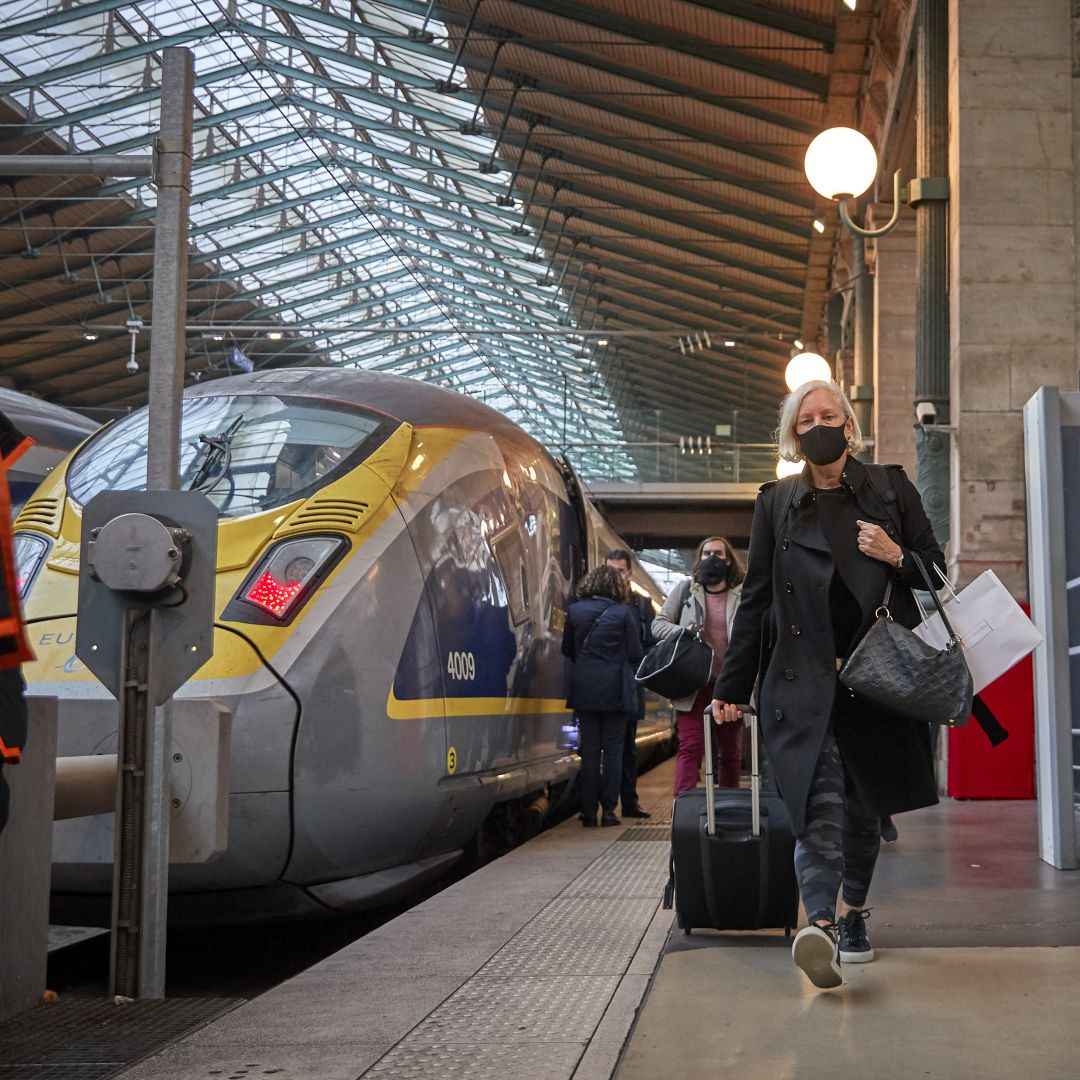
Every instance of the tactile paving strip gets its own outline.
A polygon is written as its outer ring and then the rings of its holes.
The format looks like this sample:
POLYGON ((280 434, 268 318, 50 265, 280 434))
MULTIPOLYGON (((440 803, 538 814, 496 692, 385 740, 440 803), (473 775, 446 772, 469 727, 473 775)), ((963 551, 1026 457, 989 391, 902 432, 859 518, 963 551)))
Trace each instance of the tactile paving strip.
POLYGON ((536 1076, 551 1080, 570 1077, 586 1047, 586 1043, 486 1043, 478 1045, 439 1043, 420 1047, 402 1042, 363 1074, 363 1080, 382 1078, 389 1080, 449 1080, 454 1077, 470 1080, 506 1080, 510 1078, 536 1076))
POLYGON ((637 826, 629 828, 618 838, 617 842, 645 841, 670 843, 671 823, 670 821, 642 826, 637 826))
POLYGON ((669 873, 669 850, 666 844, 635 844, 625 847, 616 846, 588 868, 563 891, 562 897, 621 897, 660 898, 669 873))
POLYGON ((468 981, 410 1033, 405 1042, 421 1043, 524 1042, 588 1042, 619 982, 619 976, 512 978, 479 976, 468 981))
POLYGON ((0 1023, 0 1078, 22 1076, 36 1080, 98 1080, 117 1075, 124 1067, 220 1016, 240 1003, 234 999, 176 999, 139 1001, 119 1006, 103 999, 69 999, 30 1010, 0 1023))
MULTIPOLYGON (((365 1080, 380 1078, 438 1080, 459 1077, 499 1080, 537 1070, 548 1080, 569 1080, 614 994, 657 909, 667 871, 668 845, 611 846, 464 984, 363 1075, 365 1080)), ((666 827, 649 830, 667 837, 666 827)))
POLYGON ((560 897, 555 899, 483 966, 480 975, 594 975, 623 974, 659 904, 659 898, 598 898, 560 897))

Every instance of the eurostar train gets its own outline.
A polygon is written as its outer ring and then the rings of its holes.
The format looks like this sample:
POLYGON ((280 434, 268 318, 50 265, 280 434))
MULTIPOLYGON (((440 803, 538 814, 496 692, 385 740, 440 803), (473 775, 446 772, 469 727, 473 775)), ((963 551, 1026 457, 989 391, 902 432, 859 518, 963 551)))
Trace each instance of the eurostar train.
POLYGON ((40 483, 68 454, 99 427, 97 423, 68 409, 13 391, 0 388, 0 410, 6 414, 18 430, 34 440, 34 444, 14 464, 8 474, 11 505, 14 513, 18 512, 40 483))
MULTIPOLYGON (((571 472, 513 423, 477 401, 417 381, 359 370, 285 369, 238 376, 191 388, 183 395, 181 486, 203 490, 219 510, 214 655, 176 697, 215 699, 231 712, 227 850, 203 863, 170 867, 170 914, 179 922, 258 920, 374 906, 408 890, 456 861, 495 816, 568 791, 578 766, 573 718, 564 705, 565 662, 559 645, 575 580, 621 541, 584 498, 571 472)), ((101 431, 51 474, 17 519, 23 598, 37 660, 24 669, 32 692, 61 698, 59 754, 115 752, 116 709, 112 698, 74 656, 75 620, 75 612, 82 507, 99 491, 144 488, 149 417, 143 409, 101 431)), ((112 816, 56 823, 53 894, 66 918, 82 917, 111 890, 112 816)), ((670 707, 656 698, 639 730, 639 750, 671 737, 670 707)), ((662 595, 640 570, 634 587, 658 603, 662 595)), ((183 790, 184 778, 173 770, 174 793, 183 790)))

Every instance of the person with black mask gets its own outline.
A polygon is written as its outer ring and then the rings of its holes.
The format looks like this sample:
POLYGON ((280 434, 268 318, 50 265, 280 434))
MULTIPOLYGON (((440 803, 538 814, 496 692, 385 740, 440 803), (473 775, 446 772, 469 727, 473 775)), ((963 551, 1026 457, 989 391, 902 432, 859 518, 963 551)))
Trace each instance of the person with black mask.
POLYGON ((749 553, 749 569, 729 648, 714 689, 712 711, 720 727, 741 727, 739 707, 757 686, 757 709, 769 762, 796 835, 795 871, 808 922, 793 942, 793 961, 815 986, 828 989, 842 984, 840 963, 863 963, 875 959, 866 928, 866 901, 880 846, 882 817, 938 802, 928 724, 901 717, 852 693, 837 677, 842 665, 874 621, 890 583, 889 616, 902 626, 915 627, 922 615, 910 589, 925 588, 916 555, 931 573, 945 570, 945 560, 917 491, 899 466, 864 464, 855 455, 863 450, 862 434, 850 403, 836 383, 813 380, 792 391, 781 408, 778 438, 781 459, 807 462, 800 474, 763 485, 756 502, 749 553))
MULTIPOLYGON (((745 570, 726 538, 711 536, 699 543, 691 578, 679 583, 668 596, 652 627, 654 639, 665 638, 681 626, 701 630, 703 638, 713 648, 713 667, 709 679, 690 696, 674 701, 679 745, 677 750, 674 795, 696 787, 704 754, 704 710, 712 697, 713 680, 719 671, 728 647, 733 623, 740 599, 745 570)), ((742 725, 732 724, 721 728, 714 742, 717 782, 723 787, 738 787, 741 772, 742 744, 742 725)))

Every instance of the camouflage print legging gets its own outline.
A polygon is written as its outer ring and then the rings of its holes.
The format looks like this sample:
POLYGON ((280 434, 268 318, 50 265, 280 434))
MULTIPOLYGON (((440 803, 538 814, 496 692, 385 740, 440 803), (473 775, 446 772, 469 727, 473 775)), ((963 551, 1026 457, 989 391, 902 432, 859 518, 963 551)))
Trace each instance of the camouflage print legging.
POLYGON ((807 805, 807 825, 804 835, 795 842, 795 868, 801 897, 810 922, 821 920, 834 921, 837 896, 842 883, 844 901, 854 907, 865 905, 880 846, 880 818, 865 816, 855 792, 846 781, 845 772, 832 730, 826 734, 820 751, 807 805))

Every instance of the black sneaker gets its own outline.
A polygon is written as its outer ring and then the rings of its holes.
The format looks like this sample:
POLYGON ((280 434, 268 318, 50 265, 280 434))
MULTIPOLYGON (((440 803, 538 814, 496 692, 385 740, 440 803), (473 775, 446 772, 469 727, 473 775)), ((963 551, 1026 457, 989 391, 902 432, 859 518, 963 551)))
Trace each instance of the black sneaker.
POLYGON ((636 804, 624 805, 622 808, 622 817, 626 818, 643 819, 651 818, 651 814, 643 809, 640 805, 636 804))
POLYGON ((865 921, 869 916, 869 910, 852 911, 838 920, 838 943, 840 960, 845 963, 866 963, 874 960, 874 952, 867 935, 865 921))
POLYGON ((793 961, 816 987, 824 989, 835 988, 843 984, 839 959, 832 925, 826 928, 811 924, 799 931, 795 938, 792 948, 793 961))
POLYGON ((881 839, 887 843, 895 843, 898 838, 898 831, 891 817, 887 816, 882 818, 880 831, 881 839))

